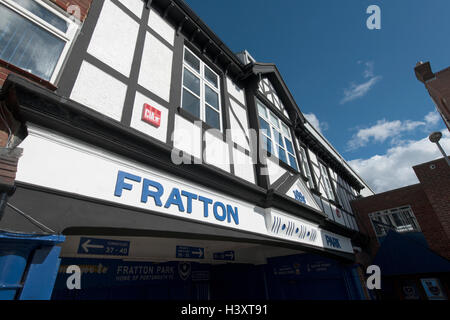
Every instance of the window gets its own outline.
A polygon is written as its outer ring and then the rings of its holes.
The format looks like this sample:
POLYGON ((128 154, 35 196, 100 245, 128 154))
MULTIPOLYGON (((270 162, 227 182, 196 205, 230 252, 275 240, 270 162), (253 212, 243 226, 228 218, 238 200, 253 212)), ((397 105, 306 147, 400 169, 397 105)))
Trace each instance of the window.
POLYGON ((369 214, 371 221, 377 236, 385 236, 389 230, 393 230, 397 232, 419 232, 420 230, 418 223, 412 211, 411 207, 407 206, 408 207, 403 207, 386 210, 369 214))
POLYGON ((52 7, 40 0, 0 0, 0 59, 5 61, 50 82, 55 82, 55 81, 78 28, 77 24, 67 17, 61 14, 52 7))
POLYGON ((320 164, 321 172, 323 180, 324 186, 325 191, 328 199, 334 201, 335 199, 333 191, 330 180, 328 174, 327 168, 321 163, 320 164))
POLYGON ((203 62, 193 54, 190 50, 185 47, 184 51, 183 74, 182 97, 182 101, 181 105, 183 109, 205 122, 210 126, 221 130, 221 112, 219 76, 203 62))
POLYGON ((298 167, 290 131, 287 125, 283 122, 271 111, 257 99, 257 103, 260 127, 262 135, 263 145, 264 148, 273 155, 277 156, 280 160, 289 165, 294 169, 298 171, 298 167))
POLYGON ((301 161, 301 167, 305 176, 308 178, 308 187, 310 188, 314 188, 311 174, 306 153, 306 151, 303 147, 299 146, 301 161))

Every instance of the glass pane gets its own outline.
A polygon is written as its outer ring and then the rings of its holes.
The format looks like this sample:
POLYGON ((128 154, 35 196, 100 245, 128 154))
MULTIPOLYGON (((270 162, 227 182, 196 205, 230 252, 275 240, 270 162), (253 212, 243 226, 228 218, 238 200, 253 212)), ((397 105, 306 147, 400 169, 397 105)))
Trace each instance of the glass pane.
POLYGON ((220 130, 220 117, 218 112, 211 108, 207 106, 206 107, 206 123, 212 127, 216 128, 220 130))
POLYGON ((54 14, 45 8, 34 1, 30 0, 12 0, 33 14, 42 19, 63 32, 66 33, 68 29, 68 23, 63 19, 54 14))
POLYGON ((275 142, 283 147, 284 147, 283 139, 281 135, 277 130, 273 128, 274 138, 275 142))
POLYGON ((286 154, 284 149, 280 147, 278 147, 278 152, 279 152, 278 156, 280 160, 286 163, 287 163, 287 161, 286 154))
POLYGON ((286 148, 290 154, 291 153, 294 154, 293 146, 291 142, 291 141, 286 138, 285 137, 286 148))
POLYGON ((298 171, 298 168, 297 163, 295 157, 293 157, 290 153, 289 156, 289 163, 291 167, 298 171))
POLYGON ((183 85, 189 89, 193 92, 198 95, 200 95, 200 79, 197 77, 191 72, 188 69, 184 68, 184 74, 183 85))
POLYGON ((268 151, 268 152, 272 154, 273 152, 272 145, 272 141, 265 136, 262 136, 262 138, 263 148, 268 151))
POLYGON ((218 94, 207 85, 205 85, 205 101, 217 110, 219 110, 219 99, 218 94))
POLYGON ((258 114, 263 116, 263 117, 267 118, 267 113, 266 109, 261 103, 257 102, 258 110, 258 114))
POLYGON ((270 111, 269 112, 270 119, 269 119, 272 124, 278 128, 279 128, 278 118, 270 111))
POLYGON ((199 73, 200 73, 200 60, 193 55, 190 51, 186 50, 185 51, 184 59, 186 63, 199 73))
POLYGON ((198 118, 200 118, 200 100, 185 89, 183 89, 183 95, 182 108, 186 110, 198 118))
POLYGON ((0 6, 0 58, 45 80, 50 80, 65 45, 64 41, 49 33, 13 11, 1 5, 0 6))
POLYGON ((286 137, 290 137, 290 134, 289 129, 282 121, 281 123, 281 128, 283 133, 286 137))
POLYGON ((271 134, 269 124, 264 120, 260 117, 259 116, 260 128, 263 132, 265 134, 270 137, 271 137, 271 134))
POLYGON ((218 78, 217 76, 209 67, 205 66, 205 70, 204 71, 205 75, 205 79, 209 82, 215 87, 218 88, 218 78))

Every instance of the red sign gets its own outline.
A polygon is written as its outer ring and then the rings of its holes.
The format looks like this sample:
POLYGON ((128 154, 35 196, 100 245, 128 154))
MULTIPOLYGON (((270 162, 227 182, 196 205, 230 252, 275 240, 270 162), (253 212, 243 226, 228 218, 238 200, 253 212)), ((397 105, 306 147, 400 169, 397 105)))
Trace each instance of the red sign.
POLYGON ((155 108, 148 104, 144 104, 142 116, 142 121, 144 121, 158 128, 160 127, 161 119, 161 111, 155 108))

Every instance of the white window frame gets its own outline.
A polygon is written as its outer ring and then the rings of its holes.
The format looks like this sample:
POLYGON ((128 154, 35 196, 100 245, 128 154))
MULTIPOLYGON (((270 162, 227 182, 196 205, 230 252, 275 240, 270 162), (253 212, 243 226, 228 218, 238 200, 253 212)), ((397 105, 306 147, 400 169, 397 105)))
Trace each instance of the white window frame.
POLYGON ((70 48, 80 27, 80 22, 68 14, 63 14, 62 10, 58 10, 53 6, 42 0, 32 0, 68 23, 68 29, 65 33, 49 23, 33 14, 15 2, 10 0, 0 0, 0 5, 3 5, 17 13, 21 16, 37 25, 46 31, 66 42, 63 50, 56 64, 52 75, 50 78, 49 82, 54 84, 58 78, 59 75, 70 48))
MULTIPOLYGON (((394 229, 398 232, 421 232, 420 226, 412 210, 411 206, 404 206, 385 210, 371 213, 369 215, 370 220, 377 237, 383 236, 387 234, 386 230, 382 226, 382 232, 378 234, 373 220, 381 219, 384 224, 389 224, 394 229), (410 215, 409 219, 412 219, 413 225, 404 226, 404 225, 398 226, 394 218, 393 219, 393 214, 406 214, 406 213, 410 215)), ((404 218, 398 217, 402 220, 404 218)))
POLYGON ((274 150, 273 154, 281 161, 282 161, 279 155, 279 151, 278 147, 280 147, 285 151, 286 155, 286 164, 293 169, 299 171, 300 166, 296 155, 295 148, 295 143, 292 137, 291 132, 288 125, 286 124, 263 103, 258 99, 256 99, 257 106, 258 112, 258 116, 268 123, 270 130, 271 138, 265 132, 265 130, 261 129, 260 132, 268 139, 272 141, 272 146, 274 150), (279 145, 275 140, 274 127, 275 126, 270 119, 270 114, 275 117, 278 123, 277 130, 280 134, 283 140, 284 147, 279 145), (290 164, 289 155, 291 155, 294 157, 297 169, 293 168, 290 164), (293 153, 289 152, 286 146, 285 138, 291 142, 293 153), (260 113, 258 104, 265 109, 266 115, 260 113), (288 136, 284 133, 282 128, 283 124, 287 129, 288 136))
POLYGON ((335 198, 331 183, 330 177, 329 177, 327 168, 324 164, 319 161, 319 164, 322 176, 324 178, 323 181, 325 191, 329 200, 335 201, 335 198))
POLYGON ((314 186, 314 184, 312 178, 311 170, 309 165, 307 156, 306 151, 306 149, 299 144, 297 140, 297 142, 299 151, 300 152, 301 162, 302 163, 301 168, 302 169, 304 174, 308 179, 308 184, 309 188, 313 188, 314 186))
POLYGON ((218 130, 222 131, 222 116, 221 93, 221 85, 220 76, 191 50, 184 45, 183 56, 183 61, 181 93, 181 101, 180 105, 182 109, 183 103, 183 90, 187 90, 191 94, 200 99, 200 119, 206 123, 206 105, 219 113, 219 124, 220 128, 218 130), (200 79, 200 98, 196 93, 192 92, 189 88, 185 87, 183 83, 185 71, 185 67, 187 69, 200 79), (219 111, 213 106, 206 102, 205 89, 205 84, 218 95, 218 101, 219 111), (186 50, 191 53, 194 57, 198 59, 200 63, 200 70, 199 72, 190 66, 185 60, 185 54, 186 50), (205 72, 205 66, 212 72, 217 76, 218 88, 215 87, 206 80, 204 70, 205 72))

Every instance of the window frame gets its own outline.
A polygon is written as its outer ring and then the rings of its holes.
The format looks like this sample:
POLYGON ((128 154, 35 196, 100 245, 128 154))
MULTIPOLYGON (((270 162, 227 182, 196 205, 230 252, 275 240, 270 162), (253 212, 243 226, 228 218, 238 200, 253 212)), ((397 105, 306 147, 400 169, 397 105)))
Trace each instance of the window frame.
MULTIPOLYGON (((68 55, 68 53, 74 41, 80 26, 80 22, 73 17, 66 14, 61 10, 56 9, 53 4, 50 4, 42 0, 31 0, 58 17, 66 21, 68 25, 68 28, 66 32, 60 30, 46 21, 30 12, 19 4, 11 0, 0 0, 0 4, 13 11, 23 18, 26 19, 52 35, 53 35, 65 42, 64 47, 55 66, 52 74, 48 82, 55 84, 60 76, 63 65, 68 55)), ((32 72, 30 73, 38 77, 40 77, 32 72)), ((23 69, 16 65, 19 69, 23 69)))
POLYGON ((196 117, 196 116, 184 108, 183 107, 183 94, 184 90, 186 90, 200 100, 200 115, 199 119, 210 127, 218 130, 223 133, 222 98, 221 93, 222 90, 221 85, 221 76, 212 68, 200 58, 190 49, 184 44, 183 52, 181 88, 180 108, 196 117), (200 95, 198 95, 184 85, 185 70, 186 69, 199 79, 200 83, 200 95), (219 114, 219 128, 214 127, 206 122, 206 106, 212 109, 219 114), (218 110, 213 106, 206 101, 205 85, 207 86, 212 90, 218 95, 218 110), (186 50, 192 55, 200 61, 199 71, 196 70, 187 63, 185 59, 186 50), (217 76, 217 88, 213 85, 206 79, 205 72, 205 66, 213 73, 217 76))
POLYGON ((319 167, 321 172, 321 176, 323 176, 325 193, 326 193, 328 200, 330 200, 336 202, 336 197, 334 193, 332 182, 329 174, 328 169, 326 165, 320 161, 319 162, 319 167), (330 196, 331 194, 331 198, 330 196))
POLYGON ((314 183, 311 171, 311 168, 308 160, 307 151, 305 147, 303 147, 297 140, 299 152, 299 156, 301 157, 302 166, 301 164, 302 172, 308 179, 307 183, 309 188, 312 189, 314 188, 314 183))
POLYGON ((255 98, 257 113, 259 128, 260 133, 267 139, 271 141, 273 152, 266 149, 264 145, 264 149, 271 154, 275 156, 293 170, 299 172, 300 168, 295 148, 296 148, 295 141, 293 140, 291 131, 288 125, 282 120, 264 103, 258 98, 255 98), (260 118, 268 124, 270 131, 270 137, 265 132, 266 130, 261 128, 260 122, 260 118), (275 129, 281 138, 284 145, 281 145, 276 141, 275 136, 275 129), (281 159, 279 155, 279 148, 284 149, 286 162, 281 159), (296 165, 295 169, 290 163, 289 155, 293 157, 296 165), (292 152, 289 151, 286 145, 286 139, 289 141, 292 147, 292 152), (263 115, 260 112, 260 107, 264 108, 265 111, 263 115), (283 129, 283 125, 289 135, 289 136, 286 135, 283 129), (276 125, 271 121, 277 119, 277 123, 276 125), (274 127, 277 126, 276 130, 274 127))
POLYGON ((399 233, 406 232, 421 232, 420 226, 410 205, 406 205, 408 206, 403 206, 370 213, 369 216, 373 229, 378 238, 387 235, 386 228, 380 226, 375 226, 374 220, 382 223, 386 225, 390 225, 392 229, 399 233), (398 225, 393 216, 395 214, 397 214, 397 218, 401 221, 402 225, 398 225), (381 228, 382 232, 377 232, 377 227, 381 228), (407 215, 410 216, 405 219, 403 215, 407 215), (405 222, 410 224, 404 224, 405 222))

